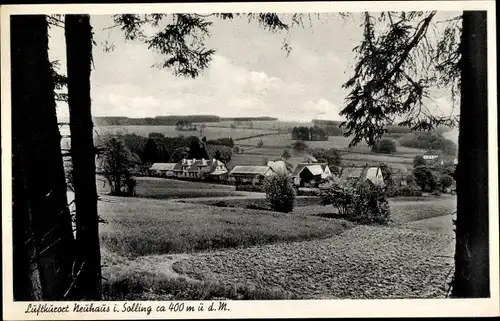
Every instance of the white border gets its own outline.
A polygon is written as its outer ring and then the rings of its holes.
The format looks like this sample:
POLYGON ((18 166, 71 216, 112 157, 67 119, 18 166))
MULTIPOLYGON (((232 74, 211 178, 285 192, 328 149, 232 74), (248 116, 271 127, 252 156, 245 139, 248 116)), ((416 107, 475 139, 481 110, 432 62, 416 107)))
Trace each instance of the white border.
MULTIPOLYGON (((491 1, 419 1, 385 2, 368 1, 364 2, 241 3, 195 3, 173 4, 145 4, 31 5, 1 6, 1 81, 2 107, 1 111, 2 125, 2 196, 3 290, 3 303, 4 319, 12 320, 19 319, 27 320, 38 319, 60 320, 65 319, 122 319, 139 318, 143 319, 176 318, 180 319, 197 318, 263 318, 332 317, 402 317, 407 316, 418 317, 435 316, 439 317, 456 316, 496 316, 500 314, 499 299, 498 201, 497 114, 495 2, 491 1), (168 12, 194 12, 198 13, 223 12, 339 12, 381 11, 388 7, 395 11, 424 10, 458 11, 467 10, 488 10, 488 33, 489 137, 489 210, 491 294, 491 299, 456 300, 446 299, 420 300, 302 300, 272 301, 228 301, 229 311, 224 312, 156 313, 154 308, 166 302, 139 302, 153 307, 153 312, 149 315, 142 313, 95 313, 45 314, 37 316, 33 314, 25 314, 26 303, 13 302, 12 293, 12 259, 11 202, 12 190, 11 186, 10 93, 10 69, 9 14, 52 14, 77 13, 100 14, 168 12)), ((101 304, 122 306, 124 302, 99 302, 101 304)), ((185 304, 197 306, 201 301, 186 301, 185 304)), ((60 302, 49 304, 65 305, 69 303, 60 302)), ((207 307, 211 302, 204 302, 207 307)), ((73 303, 69 302, 71 308, 73 303)))

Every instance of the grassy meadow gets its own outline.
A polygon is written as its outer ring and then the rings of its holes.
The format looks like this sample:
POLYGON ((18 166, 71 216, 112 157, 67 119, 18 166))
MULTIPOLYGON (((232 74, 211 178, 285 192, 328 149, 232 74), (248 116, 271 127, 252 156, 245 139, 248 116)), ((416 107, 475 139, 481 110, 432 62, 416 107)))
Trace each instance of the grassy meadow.
MULTIPOLYGON (((199 197, 220 197, 241 195, 241 193, 236 192, 234 186, 227 185, 203 183, 160 178, 150 177, 137 177, 137 182, 136 193, 137 197, 145 198, 162 199, 198 198, 199 197)), ((110 191, 108 183, 104 181, 103 177, 99 176, 97 180, 98 194, 109 194, 110 191)))
POLYGON ((200 204, 194 204, 137 198, 113 198, 107 201, 99 202, 99 214, 108 223, 100 225, 101 245, 108 250, 126 256, 134 257, 152 254, 186 253, 226 248, 245 247, 280 242, 288 242, 328 237, 340 233, 353 224, 343 220, 334 220, 318 217, 310 217, 301 215, 276 213, 268 211, 251 210, 234 208, 223 208, 200 204))

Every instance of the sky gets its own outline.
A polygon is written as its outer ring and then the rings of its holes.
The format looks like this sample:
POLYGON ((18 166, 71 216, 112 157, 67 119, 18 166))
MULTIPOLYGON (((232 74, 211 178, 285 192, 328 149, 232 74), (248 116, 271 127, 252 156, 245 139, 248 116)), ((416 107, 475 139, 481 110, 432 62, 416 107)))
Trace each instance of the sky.
MULTIPOLYGON (((323 14, 319 19, 313 18, 310 26, 307 20, 304 27, 293 28, 289 33, 275 34, 262 28, 255 22, 248 22, 246 18, 229 21, 215 21, 211 28, 211 37, 206 39, 206 47, 216 50, 208 69, 195 79, 174 76, 171 70, 151 67, 162 58, 139 41, 125 41, 123 33, 117 28, 106 29, 114 24, 110 15, 90 16, 96 45, 93 50, 94 66, 91 76, 91 91, 93 116, 153 117, 163 115, 209 114, 224 117, 269 116, 288 121, 308 121, 316 119, 343 120, 339 113, 343 106, 347 92, 340 87, 350 75, 355 59, 352 49, 360 42, 362 30, 356 18, 344 19, 334 14, 323 14), (285 38, 292 47, 289 57, 281 48, 285 38), (111 53, 103 50, 105 41, 116 47, 111 53)), ((65 54, 64 31, 60 28, 50 28, 49 54, 52 60, 59 60, 64 73, 66 63, 65 54)), ((446 113, 452 108, 448 97, 438 95, 434 98, 442 112, 446 113)), ((65 104, 59 104, 58 115, 64 117, 69 113, 65 104)))

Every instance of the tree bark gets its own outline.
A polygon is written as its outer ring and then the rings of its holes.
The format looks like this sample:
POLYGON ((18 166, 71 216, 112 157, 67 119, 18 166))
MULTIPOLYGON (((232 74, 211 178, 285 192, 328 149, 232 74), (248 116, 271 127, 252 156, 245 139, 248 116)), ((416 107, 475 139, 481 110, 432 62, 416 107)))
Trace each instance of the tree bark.
POLYGON ((459 160, 457 168, 457 208, 455 269, 452 296, 459 298, 485 298, 490 296, 489 273, 488 190, 488 117, 487 112, 488 108, 487 57, 487 28, 485 11, 466 11, 463 15, 463 26, 461 44, 462 55, 461 68, 461 107, 459 137, 459 160))
POLYGON ((101 265, 98 226, 98 218, 95 159, 96 155, 93 140, 93 126, 91 112, 90 79, 92 58, 92 30, 89 15, 65 15, 65 32, 67 56, 68 88, 68 100, 70 115, 71 145, 73 168, 73 177, 75 192, 76 222, 77 266, 78 275, 74 291, 78 299, 91 300, 101 300, 101 265))
POLYGON ((61 137, 58 128, 55 103, 53 94, 54 86, 48 55, 48 24, 44 15, 33 15, 25 16, 17 15, 11 17, 11 59, 13 170, 13 237, 14 300, 62 300, 71 282, 71 271, 74 257, 72 223, 67 201, 67 192, 60 143, 61 137))

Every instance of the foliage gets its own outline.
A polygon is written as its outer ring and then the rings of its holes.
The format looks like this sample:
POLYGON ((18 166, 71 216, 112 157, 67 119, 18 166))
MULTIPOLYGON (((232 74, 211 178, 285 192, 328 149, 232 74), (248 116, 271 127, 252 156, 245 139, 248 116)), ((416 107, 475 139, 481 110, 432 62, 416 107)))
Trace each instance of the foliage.
POLYGON ((197 126, 188 121, 184 120, 178 120, 176 124, 176 130, 181 131, 195 131, 197 130, 197 126))
POLYGON ((292 129, 292 140, 316 141, 321 141, 328 140, 328 136, 325 130, 317 125, 312 126, 314 127, 308 127, 304 126, 294 127, 292 129))
POLYGON ((291 156, 290 151, 289 153, 288 149, 284 149, 281 155, 282 158, 286 160, 288 160, 291 156))
POLYGON ((400 138, 399 141, 400 145, 407 147, 426 149, 441 150, 445 154, 454 156, 457 152, 457 146, 454 142, 443 137, 442 133, 436 132, 417 132, 408 134, 400 138))
POLYGON ((133 195, 135 192, 135 186, 132 182, 132 171, 138 159, 134 159, 134 155, 129 151, 119 139, 113 137, 106 141, 104 146, 104 150, 101 156, 100 172, 104 175, 110 186, 110 195, 133 195), (123 190, 124 186, 127 190, 123 190))
POLYGON ((413 163, 413 167, 415 168, 419 166, 425 166, 427 163, 425 159, 424 159, 422 155, 418 155, 414 157, 413 163))
POLYGON ((415 179, 415 183, 420 187, 422 191, 426 192, 430 192, 435 191, 438 186, 438 183, 435 176, 429 167, 425 166, 419 166, 413 169, 413 175, 415 179))
POLYGON ((342 162, 340 151, 334 148, 328 149, 328 150, 321 148, 316 148, 318 149, 313 149, 311 152, 312 156, 318 160, 318 162, 323 162, 327 163, 330 167, 332 171, 333 171, 340 166, 341 166, 342 162))
POLYGON ((384 182, 387 188, 390 188, 394 186, 394 180, 393 182, 392 172, 389 166, 385 163, 380 163, 379 166, 381 170, 384 182))
POLYGON ((218 138, 213 140, 209 140, 208 139, 207 144, 216 145, 223 145, 232 148, 234 147, 234 142, 232 138, 230 137, 226 137, 228 138, 218 138))
POLYGON ((417 197, 422 196, 422 191, 421 191, 414 186, 409 184, 405 186, 388 188, 387 191, 387 196, 390 197, 417 197))
POLYGON ((159 161, 159 156, 157 144, 156 144, 154 139, 150 138, 149 138, 144 148, 141 159, 146 163, 155 163, 159 161))
POLYGON ((260 139, 257 144, 256 147, 257 148, 262 148, 264 145, 264 143, 262 139, 260 139))
POLYGON ((221 161, 224 163, 230 162, 232 154, 232 150, 230 147, 223 145, 213 145, 209 143, 206 144, 206 149, 208 154, 208 158, 211 159, 215 158, 216 159, 221 161))
POLYGON ((287 175, 282 174, 278 174, 267 177, 264 181, 264 190, 266 194, 266 198, 274 211, 287 213, 293 211, 296 194, 296 191, 291 180, 287 175))
POLYGON ((208 159, 208 154, 206 148, 206 144, 196 137, 192 136, 194 137, 190 137, 189 142, 189 153, 188 158, 197 159, 203 159, 201 158, 208 159))
POLYGON ((340 215, 351 221, 367 223, 387 224, 390 220, 390 215, 389 204, 387 200, 386 195, 383 189, 366 182, 358 183, 354 183, 340 184, 336 182, 332 182, 328 187, 322 189, 320 193, 322 205, 333 205, 340 215))
POLYGON ((449 175, 445 174, 440 177, 440 183, 443 192, 452 185, 454 181, 452 177, 449 175))
POLYGON ((308 149, 308 145, 303 141, 302 140, 298 140, 293 143, 292 142, 291 148, 297 151, 304 151, 308 149))
POLYGON ((353 49, 357 56, 357 61, 354 67, 354 75, 342 86, 350 91, 347 97, 347 106, 340 112, 347 119, 341 125, 345 130, 345 136, 352 136, 351 147, 364 140, 371 146, 388 132, 387 126, 394 124, 395 116, 404 115, 403 120, 398 125, 417 130, 428 130, 440 125, 454 126, 458 118, 451 116, 437 116, 430 113, 426 105, 430 92, 430 88, 436 85, 451 87, 453 93, 458 86, 458 63, 460 55, 456 37, 459 31, 459 25, 450 25, 448 31, 442 38, 436 37, 432 39, 428 37, 429 30, 435 30, 435 21, 436 12, 381 12, 378 17, 368 12, 363 13, 363 37, 361 43, 353 49))
POLYGON ((240 148, 238 146, 234 146, 233 151, 236 155, 237 154, 240 152, 240 148))
POLYGON ((183 159, 188 158, 189 154, 189 148, 185 147, 181 147, 174 149, 171 155, 170 159, 171 161, 176 163, 182 160, 183 159))
POLYGON ((381 139, 381 140, 373 144, 372 148, 372 152, 376 153, 380 153, 389 154, 396 152, 396 145, 394 141, 390 139, 381 139))

